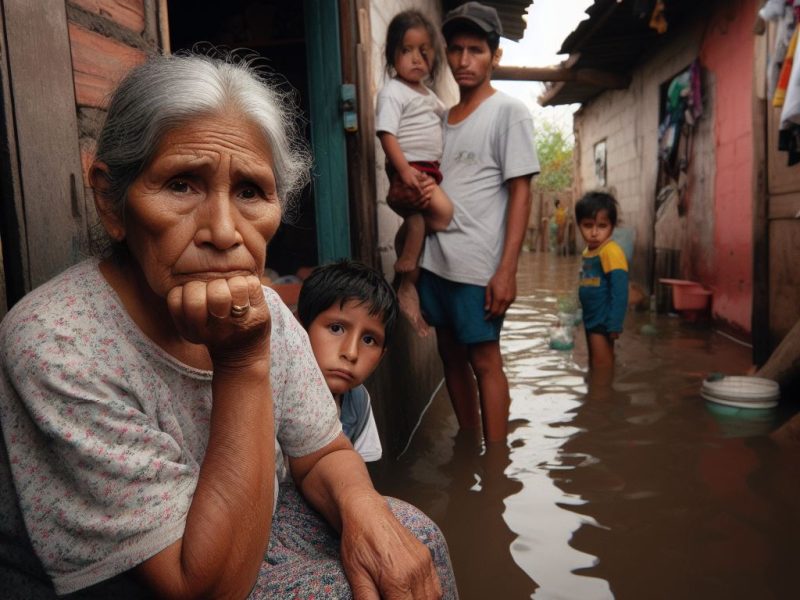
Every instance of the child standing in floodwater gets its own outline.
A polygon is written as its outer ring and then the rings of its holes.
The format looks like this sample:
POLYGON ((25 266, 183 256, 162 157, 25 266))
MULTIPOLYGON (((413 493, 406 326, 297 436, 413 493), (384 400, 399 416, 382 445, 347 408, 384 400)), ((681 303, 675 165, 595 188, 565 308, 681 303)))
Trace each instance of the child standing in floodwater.
POLYGON ((404 239, 394 270, 401 276, 398 297, 401 309, 419 335, 426 335, 430 329, 420 313, 416 284, 418 276, 418 263, 424 242, 426 227, 431 231, 443 231, 453 216, 453 205, 439 187, 442 177, 439 166, 443 148, 442 120, 445 110, 443 103, 426 84, 434 80, 439 60, 438 33, 431 22, 419 11, 409 10, 397 14, 388 26, 385 54, 387 71, 392 77, 378 94, 376 114, 376 130, 387 159, 387 170, 390 180, 400 179, 402 183, 423 193, 422 174, 428 174, 437 184, 429 188, 430 202, 424 211, 399 214, 405 219, 397 238, 404 239))
POLYGON ((575 215, 579 230, 586 244, 582 255, 583 259, 580 277, 579 296, 583 312, 583 319, 587 340, 590 369, 614 366, 614 342, 622 332, 628 297, 628 266, 624 251, 611 237, 617 222, 617 201, 612 195, 602 192, 588 192, 575 204, 575 215))

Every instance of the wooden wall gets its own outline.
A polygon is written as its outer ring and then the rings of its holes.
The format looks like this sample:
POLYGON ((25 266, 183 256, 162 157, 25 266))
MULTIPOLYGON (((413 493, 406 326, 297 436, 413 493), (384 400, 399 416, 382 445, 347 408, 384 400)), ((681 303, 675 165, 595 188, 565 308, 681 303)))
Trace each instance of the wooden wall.
POLYGON ((6 260, 0 278, 0 292, 5 288, 0 305, 0 316, 24 294, 87 255, 88 228, 96 219, 85 175, 104 114, 104 101, 124 72, 158 49, 157 0, 8 0, 2 3, 2 70, 3 121, 1 134, 6 151, 2 159, 2 240, 6 260))
MULTIPOLYGON (((379 368, 367 384, 373 401, 377 425, 383 441, 385 460, 392 460, 403 450, 416 423, 443 377, 440 360, 437 353, 434 334, 423 339, 415 334, 402 317, 397 334, 379 368)), ((403 10, 414 8, 424 11, 437 23, 440 19, 440 3, 435 0, 370 0, 369 5, 369 26, 371 37, 369 64, 371 70, 369 80, 361 85, 370 90, 370 105, 365 109, 374 111, 375 99, 385 77, 384 45, 387 27, 393 16, 403 10)), ((388 180, 385 173, 385 156, 376 136, 372 141, 375 148, 375 181, 374 198, 377 221, 378 246, 380 266, 387 278, 394 278, 393 265, 395 261, 394 236, 402 221, 388 206, 385 200, 388 189, 388 180)), ((457 101, 457 88, 446 66, 441 70, 443 74, 435 89, 447 106, 457 101)))

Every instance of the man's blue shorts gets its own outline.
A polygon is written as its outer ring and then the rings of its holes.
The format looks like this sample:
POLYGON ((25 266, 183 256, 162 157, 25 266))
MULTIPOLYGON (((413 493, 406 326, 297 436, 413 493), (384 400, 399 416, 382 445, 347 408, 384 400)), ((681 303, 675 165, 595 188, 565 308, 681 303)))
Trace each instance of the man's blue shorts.
POLYGON ((447 280, 425 269, 421 269, 418 281, 418 290, 423 317, 431 326, 446 328, 453 332, 458 342, 464 344, 473 344, 490 341, 498 341, 503 323, 504 315, 490 320, 485 319, 486 312, 484 308, 486 287, 447 280))

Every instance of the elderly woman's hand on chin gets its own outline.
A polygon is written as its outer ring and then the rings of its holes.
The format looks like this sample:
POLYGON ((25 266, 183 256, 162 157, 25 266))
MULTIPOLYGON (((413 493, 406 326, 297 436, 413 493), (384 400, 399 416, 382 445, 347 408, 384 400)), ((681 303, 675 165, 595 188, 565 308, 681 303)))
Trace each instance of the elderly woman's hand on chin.
POLYGON ((457 597, 446 545, 437 527, 412 506, 377 494, 361 459, 343 435, 337 410, 301 326, 275 293, 259 284, 269 242, 280 224, 283 203, 307 183, 310 161, 296 130, 291 105, 244 63, 197 56, 157 57, 132 70, 113 95, 90 173, 98 214, 113 248, 101 258, 81 262, 22 299, 0 324, 0 418, 5 448, 0 448, 0 536, 14 558, 0 569, 21 596, 86 592, 96 597, 135 598, 280 598, 293 597, 420 598, 457 597), (294 485, 285 471, 286 455, 294 485), (319 514, 341 534, 335 535, 319 514))
POLYGON ((230 279, 214 279, 210 281, 192 281, 172 288, 167 295, 167 304, 178 333, 188 341, 206 346, 216 369, 227 366, 240 368, 252 363, 258 363, 269 359, 270 312, 265 300, 260 280, 256 275, 245 276, 235 276, 230 279))

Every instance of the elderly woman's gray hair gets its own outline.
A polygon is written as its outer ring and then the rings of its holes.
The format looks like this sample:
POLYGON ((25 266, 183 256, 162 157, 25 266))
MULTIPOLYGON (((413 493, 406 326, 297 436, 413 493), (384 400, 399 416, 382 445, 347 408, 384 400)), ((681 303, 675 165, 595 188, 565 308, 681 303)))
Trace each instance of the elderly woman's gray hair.
POLYGON ((293 93, 279 90, 245 60, 231 56, 222 59, 191 54, 154 57, 133 69, 121 82, 110 101, 106 121, 98 139, 96 158, 107 166, 108 187, 106 193, 115 211, 121 211, 129 187, 140 174, 154 155, 163 136, 170 130, 195 119, 214 114, 239 115, 253 122, 262 132, 271 149, 278 194, 284 207, 309 182, 310 156, 297 124, 298 112, 293 93))

